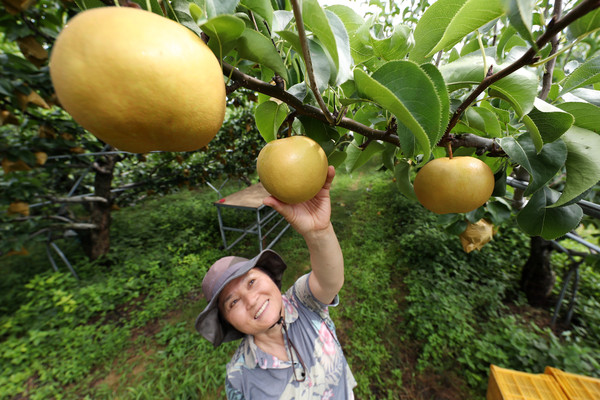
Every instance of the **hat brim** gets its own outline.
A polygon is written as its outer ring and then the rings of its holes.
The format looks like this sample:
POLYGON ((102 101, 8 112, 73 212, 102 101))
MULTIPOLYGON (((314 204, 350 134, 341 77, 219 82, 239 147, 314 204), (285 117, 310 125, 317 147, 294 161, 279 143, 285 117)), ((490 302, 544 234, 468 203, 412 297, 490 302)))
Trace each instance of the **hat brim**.
POLYGON ((275 252, 271 250, 265 250, 252 259, 235 264, 228 268, 236 268, 235 272, 220 284, 205 308, 197 317, 195 323, 196 330, 216 347, 223 343, 243 338, 244 334, 228 324, 224 324, 219 317, 218 300, 220 294, 227 284, 239 277, 245 274, 254 267, 259 267, 267 272, 281 290, 281 285, 283 274, 287 266, 281 257, 275 252))

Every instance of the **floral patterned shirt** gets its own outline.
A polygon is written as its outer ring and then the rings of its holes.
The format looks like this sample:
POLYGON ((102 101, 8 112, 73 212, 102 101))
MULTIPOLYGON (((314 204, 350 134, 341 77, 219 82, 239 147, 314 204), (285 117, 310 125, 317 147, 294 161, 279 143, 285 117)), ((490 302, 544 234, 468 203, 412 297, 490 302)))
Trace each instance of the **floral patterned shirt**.
MULTIPOLYGON (((356 384, 335 333, 335 328, 328 311, 328 307, 317 300, 311 292, 308 283, 308 273, 298 279, 294 285, 282 296, 285 309, 285 320, 289 337, 304 363, 306 370, 305 381, 299 382, 295 379, 292 367, 296 369, 296 376, 300 379, 303 369, 294 350, 286 347, 287 352, 293 351, 294 366, 291 361, 282 361, 263 351, 254 342, 252 335, 245 336, 227 366, 226 391, 228 400, 258 400, 281 399, 289 400, 296 399, 342 400, 355 399, 352 391, 356 384)), ((340 302, 337 296, 329 306, 335 306, 340 302)))

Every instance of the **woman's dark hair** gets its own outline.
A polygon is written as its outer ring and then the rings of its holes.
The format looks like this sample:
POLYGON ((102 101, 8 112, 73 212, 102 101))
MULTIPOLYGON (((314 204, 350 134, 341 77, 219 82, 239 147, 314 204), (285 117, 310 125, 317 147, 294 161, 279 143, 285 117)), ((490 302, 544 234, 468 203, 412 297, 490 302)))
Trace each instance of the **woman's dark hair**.
POLYGON ((227 331, 232 330, 237 331, 226 319, 222 314, 220 310, 218 310, 218 318, 224 332, 229 332, 227 331))
POLYGON ((257 267, 253 267, 260 270, 269 276, 273 282, 277 284, 277 283, 276 279, 274 275, 271 271, 266 268, 263 267, 259 265, 255 266, 257 267))

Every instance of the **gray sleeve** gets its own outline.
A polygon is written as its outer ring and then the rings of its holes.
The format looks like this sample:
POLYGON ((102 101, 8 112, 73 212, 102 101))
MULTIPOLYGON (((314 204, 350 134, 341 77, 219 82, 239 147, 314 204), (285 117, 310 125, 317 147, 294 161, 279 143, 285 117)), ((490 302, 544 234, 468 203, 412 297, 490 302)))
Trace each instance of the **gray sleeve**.
POLYGON ((289 299, 293 296, 308 308, 320 315, 322 319, 330 320, 328 309, 328 307, 336 307, 339 303, 339 297, 337 294, 331 304, 325 304, 319 301, 313 294, 310 289, 309 280, 310 273, 307 273, 299 278, 291 288, 287 291, 286 295, 289 299))

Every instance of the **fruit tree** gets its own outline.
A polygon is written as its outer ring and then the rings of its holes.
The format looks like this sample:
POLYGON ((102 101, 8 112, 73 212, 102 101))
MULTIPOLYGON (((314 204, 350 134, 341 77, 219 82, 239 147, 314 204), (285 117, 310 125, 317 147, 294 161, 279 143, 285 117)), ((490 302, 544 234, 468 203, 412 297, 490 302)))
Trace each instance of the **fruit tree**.
MULTIPOLYGON (((306 135, 321 145, 331 165, 353 171, 374 159, 379 167, 393 171, 400 194, 416 199, 413 183, 415 174, 433 158, 468 156, 482 160, 494 173, 495 187, 491 197, 481 206, 465 214, 456 213, 441 215, 440 222, 455 230, 485 218, 497 224, 514 221, 541 246, 572 231, 585 219, 580 201, 593 199, 600 176, 600 59, 598 33, 600 29, 600 0, 555 1, 519 0, 424 0, 412 5, 378 2, 366 12, 358 8, 362 2, 330 2, 314 0, 141 0, 121 2, 120 7, 141 8, 180 23, 205 41, 220 63, 229 96, 241 87, 259 94, 254 116, 256 125, 265 142, 292 135, 306 135), (525 189, 506 188, 508 178, 525 183, 525 189)), ((6 122, 14 114, 22 115, 29 112, 14 105, 18 97, 35 105, 45 100, 50 113, 62 113, 48 103, 54 93, 47 84, 43 91, 30 91, 33 83, 11 80, 8 87, 3 77, 2 107, 6 122)), ((39 41, 46 37, 47 48, 52 46, 56 32, 49 33, 42 21, 25 17, 19 27, 39 41)), ((110 5, 96 0, 76 0, 80 11, 110 5)), ((7 11, 27 7, 16 0, 2 0, 7 11)), ((15 26, 5 39, 26 41, 15 26)), ((531 293, 543 298, 545 288, 525 285, 531 293)), ((40 61, 39 80, 47 80, 46 61, 40 61)), ((59 15, 61 24, 79 10, 71 9, 59 15)), ((551 272, 543 268, 533 274, 549 276, 551 272)), ((34 48, 22 52, 33 60, 34 48)), ((174 75, 167 78, 175 82, 185 77, 174 75)), ((11 163, 21 159, 12 152, 11 163)), ((534 283, 545 279, 528 279, 534 283)))

